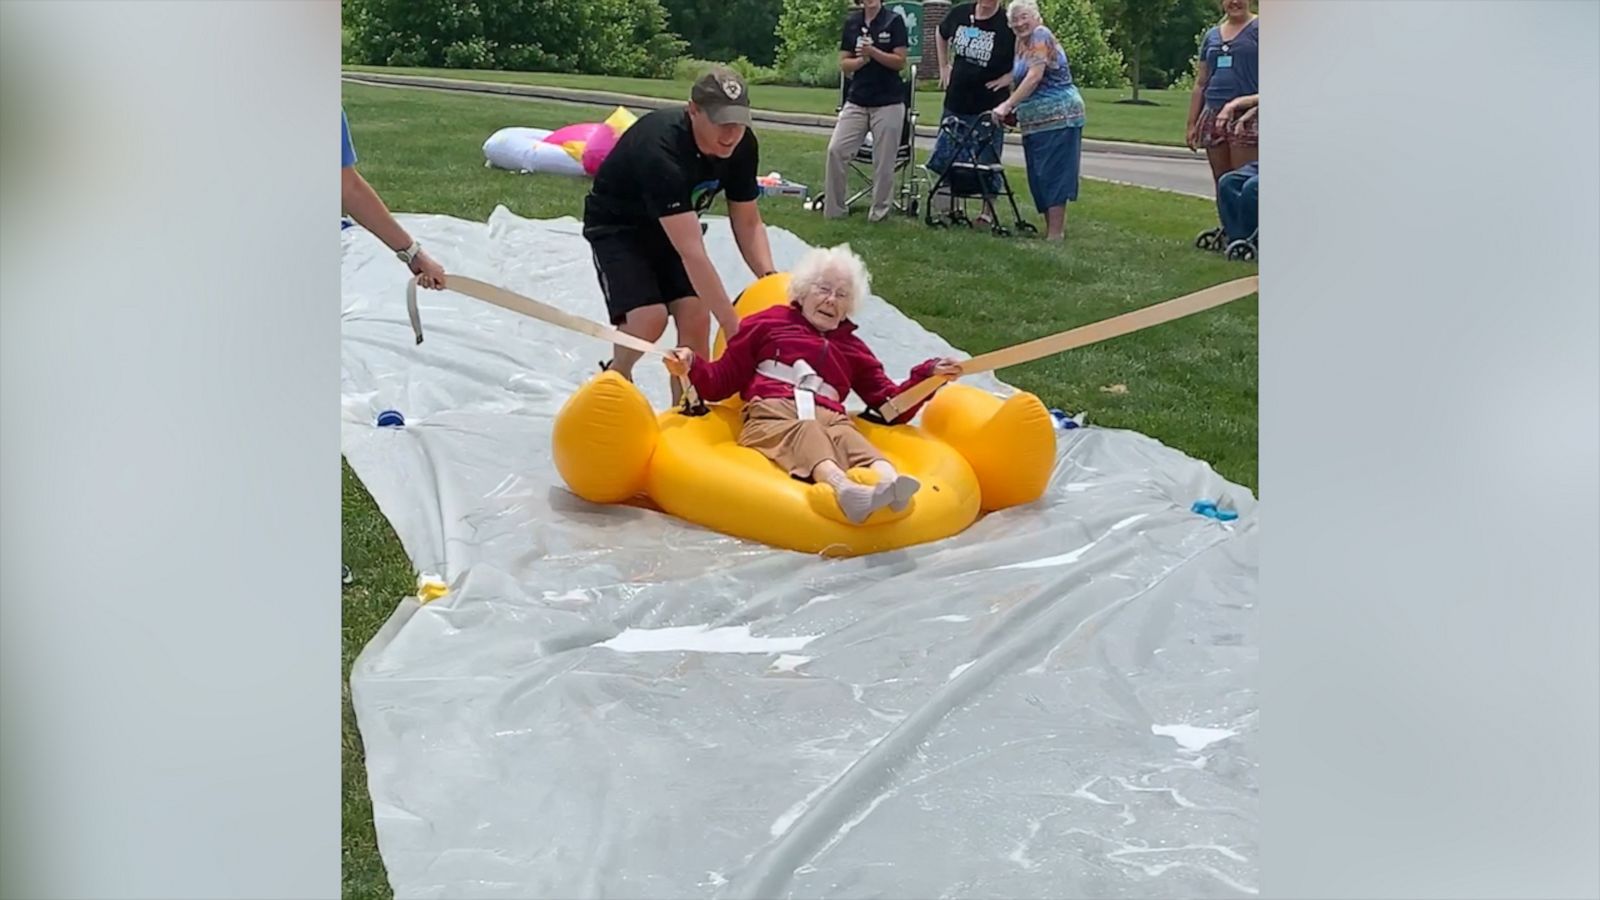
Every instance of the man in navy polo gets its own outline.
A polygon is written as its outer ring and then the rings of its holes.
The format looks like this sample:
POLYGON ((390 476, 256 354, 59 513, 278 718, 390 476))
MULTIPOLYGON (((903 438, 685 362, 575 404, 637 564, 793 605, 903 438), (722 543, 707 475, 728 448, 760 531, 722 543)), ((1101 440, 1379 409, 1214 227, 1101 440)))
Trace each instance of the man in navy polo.
POLYGON ((846 174, 849 161, 856 155, 870 131, 873 142, 873 184, 869 221, 881 221, 890 212, 894 179, 894 165, 904 126, 906 86, 900 74, 907 64, 908 36, 905 20, 884 6, 883 0, 866 0, 859 9, 848 14, 841 37, 841 69, 850 78, 848 91, 827 151, 825 177, 824 216, 829 219, 846 217, 846 174))

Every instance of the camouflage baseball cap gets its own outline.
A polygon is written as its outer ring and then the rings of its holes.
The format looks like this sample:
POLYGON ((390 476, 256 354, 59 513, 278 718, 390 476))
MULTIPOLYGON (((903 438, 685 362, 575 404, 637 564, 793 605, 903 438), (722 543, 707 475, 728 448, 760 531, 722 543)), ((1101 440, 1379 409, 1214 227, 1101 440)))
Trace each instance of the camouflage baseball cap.
POLYGON ((728 67, 718 66, 701 76, 693 85, 690 100, 702 110, 711 121, 719 125, 740 124, 747 126, 751 124, 750 105, 746 84, 739 74, 728 67))

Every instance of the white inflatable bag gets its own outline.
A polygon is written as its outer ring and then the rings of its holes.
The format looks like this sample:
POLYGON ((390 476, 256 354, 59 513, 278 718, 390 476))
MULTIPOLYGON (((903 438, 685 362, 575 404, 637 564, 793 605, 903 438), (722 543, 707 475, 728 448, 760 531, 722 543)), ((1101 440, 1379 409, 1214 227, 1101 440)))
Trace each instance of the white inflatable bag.
POLYGON ((561 147, 543 142, 552 132, 546 129, 518 127, 507 127, 496 132, 485 141, 482 149, 489 165, 516 172, 541 172, 585 176, 582 165, 561 147))

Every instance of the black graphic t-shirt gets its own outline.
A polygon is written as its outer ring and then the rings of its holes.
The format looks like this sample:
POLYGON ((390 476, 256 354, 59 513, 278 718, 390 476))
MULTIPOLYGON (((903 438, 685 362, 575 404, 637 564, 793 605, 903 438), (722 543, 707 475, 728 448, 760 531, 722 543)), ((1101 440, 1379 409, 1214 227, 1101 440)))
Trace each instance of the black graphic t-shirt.
POLYGON ((630 229, 651 229, 664 234, 658 220, 663 217, 686 212, 701 214, 709 209, 721 191, 733 202, 755 201, 760 194, 757 181, 759 151, 756 136, 750 129, 727 160, 702 154, 695 143, 687 111, 681 107, 671 107, 647 113, 626 130, 598 170, 586 199, 583 219, 585 234, 613 233, 630 229))
POLYGON ((981 20, 975 19, 975 4, 968 2, 954 7, 940 23, 939 33, 948 43, 948 58, 951 62, 951 74, 945 101, 946 108, 956 115, 975 115, 992 109, 1008 96, 1008 90, 990 91, 984 84, 1011 72, 1015 53, 1015 37, 1007 22, 1004 4, 999 5, 993 15, 981 20))

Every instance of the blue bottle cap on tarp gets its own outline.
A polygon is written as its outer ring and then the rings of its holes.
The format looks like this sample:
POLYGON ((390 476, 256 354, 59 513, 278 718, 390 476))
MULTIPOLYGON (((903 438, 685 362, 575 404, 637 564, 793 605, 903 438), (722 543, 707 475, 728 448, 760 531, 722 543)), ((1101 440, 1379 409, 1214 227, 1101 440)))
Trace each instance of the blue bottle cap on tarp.
POLYGON ((393 409, 380 412, 376 420, 377 427, 403 427, 405 424, 404 416, 398 411, 393 409))
POLYGON ((1078 421, 1063 410, 1059 409, 1049 409, 1050 413, 1057 423, 1058 427, 1069 430, 1080 426, 1078 421))

